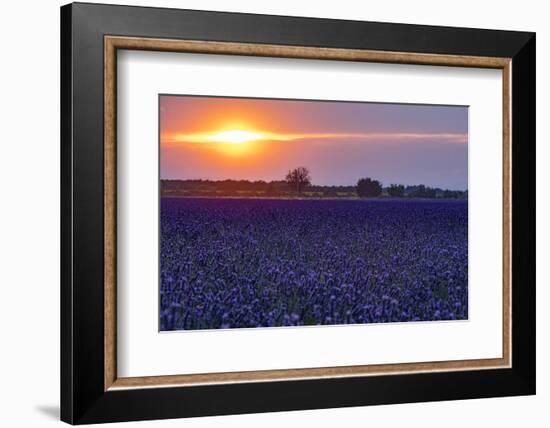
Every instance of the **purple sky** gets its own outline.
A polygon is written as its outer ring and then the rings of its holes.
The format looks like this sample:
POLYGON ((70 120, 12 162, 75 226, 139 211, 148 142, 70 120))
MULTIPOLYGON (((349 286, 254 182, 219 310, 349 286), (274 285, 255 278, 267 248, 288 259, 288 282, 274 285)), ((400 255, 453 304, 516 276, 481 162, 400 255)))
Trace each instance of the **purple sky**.
POLYGON ((393 183, 418 184, 463 190, 467 189, 468 144, 468 108, 461 106, 441 106, 262 99, 183 96, 160 96, 161 136, 161 178, 178 179, 221 179, 282 180, 288 170, 297 166, 305 166, 310 169, 314 185, 354 185, 360 177, 370 177, 380 180, 385 186, 393 183), (216 140, 220 132, 235 130, 253 132, 260 136, 256 141, 233 144, 216 140))

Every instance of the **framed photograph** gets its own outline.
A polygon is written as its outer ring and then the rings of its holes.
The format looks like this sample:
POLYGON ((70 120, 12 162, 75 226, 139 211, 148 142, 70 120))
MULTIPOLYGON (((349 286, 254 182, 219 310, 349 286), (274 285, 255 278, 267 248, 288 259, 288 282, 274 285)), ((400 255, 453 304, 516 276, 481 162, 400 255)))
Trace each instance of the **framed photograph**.
POLYGON ((61 7, 61 248, 61 419, 76 424, 535 394, 535 37, 533 33, 76 3, 61 7))

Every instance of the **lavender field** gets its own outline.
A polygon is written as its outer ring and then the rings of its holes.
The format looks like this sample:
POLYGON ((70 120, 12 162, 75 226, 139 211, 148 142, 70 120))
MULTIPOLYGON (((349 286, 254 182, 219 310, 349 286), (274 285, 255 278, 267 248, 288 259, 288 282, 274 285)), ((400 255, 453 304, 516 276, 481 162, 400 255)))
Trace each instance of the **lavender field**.
POLYGON ((468 206, 465 200, 374 199, 336 200, 197 198, 163 198, 161 202, 160 327, 162 331, 177 330, 347 324, 468 319, 468 206))

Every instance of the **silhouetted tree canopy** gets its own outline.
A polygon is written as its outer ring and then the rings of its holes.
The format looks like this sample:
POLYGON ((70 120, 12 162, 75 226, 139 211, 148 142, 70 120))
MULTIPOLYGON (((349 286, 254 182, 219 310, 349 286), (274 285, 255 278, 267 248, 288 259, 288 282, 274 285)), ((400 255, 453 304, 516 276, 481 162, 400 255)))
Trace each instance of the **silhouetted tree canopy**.
POLYGON ((404 197, 405 191, 405 189, 403 185, 393 184, 391 184, 387 190, 390 197, 404 197))
POLYGON ((435 198, 436 196, 436 189, 428 187, 424 185, 418 185, 409 195, 410 197, 425 198, 435 198))
POLYGON ((301 193, 304 189, 311 184, 311 178, 309 170, 305 167, 299 167, 289 171, 285 178, 290 188, 297 193, 301 193))
POLYGON ((357 193, 359 197, 375 197, 379 196, 382 192, 382 186, 380 182, 376 180, 369 178, 362 178, 358 180, 356 188, 357 193))

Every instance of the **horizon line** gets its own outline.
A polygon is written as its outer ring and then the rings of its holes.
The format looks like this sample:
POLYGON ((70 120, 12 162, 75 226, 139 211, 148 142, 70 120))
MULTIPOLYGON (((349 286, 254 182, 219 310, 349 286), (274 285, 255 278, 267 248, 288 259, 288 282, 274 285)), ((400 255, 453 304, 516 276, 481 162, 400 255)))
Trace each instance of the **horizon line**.
MULTIPOLYGON (((160 181, 209 181, 213 182, 236 181, 243 181, 253 183, 263 182, 267 184, 274 182, 286 182, 286 179, 275 179, 271 180, 261 179, 257 179, 253 180, 249 179, 242 179, 230 178, 220 179, 198 178, 164 178, 160 177, 160 181)), ((409 184, 394 182, 389 182, 389 184, 385 184, 380 180, 370 177, 360 177, 358 180, 362 178, 371 178, 371 179, 379 182, 383 188, 393 185, 401 185, 405 187, 425 186, 434 189, 457 191, 463 192, 468 191, 468 188, 453 188, 438 186, 440 185, 435 186, 422 183, 409 184)), ((308 186, 327 187, 356 187, 358 183, 352 184, 318 184, 312 183, 308 186)))

